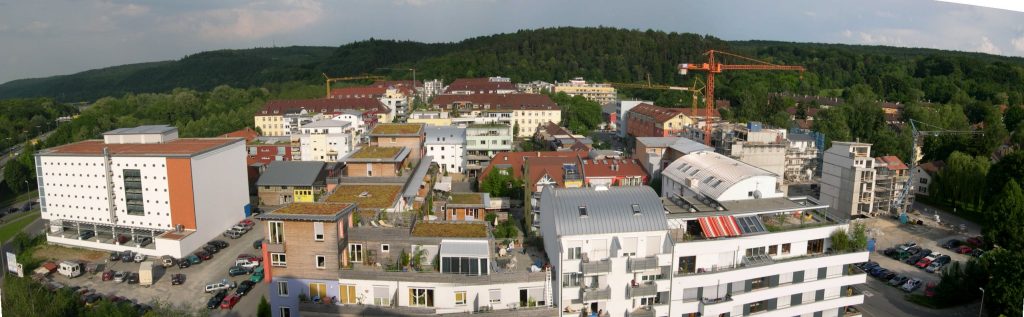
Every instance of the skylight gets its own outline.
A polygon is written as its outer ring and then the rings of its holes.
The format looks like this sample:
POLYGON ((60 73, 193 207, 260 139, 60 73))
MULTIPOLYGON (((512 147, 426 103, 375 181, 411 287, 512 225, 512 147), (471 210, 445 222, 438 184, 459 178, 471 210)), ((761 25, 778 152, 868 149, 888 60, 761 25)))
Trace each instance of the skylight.
POLYGON ((587 216, 587 207, 585 206, 579 206, 578 208, 580 216, 583 217, 587 216))
POLYGON ((640 214, 640 205, 638 204, 633 204, 631 205, 634 216, 636 214, 640 214))

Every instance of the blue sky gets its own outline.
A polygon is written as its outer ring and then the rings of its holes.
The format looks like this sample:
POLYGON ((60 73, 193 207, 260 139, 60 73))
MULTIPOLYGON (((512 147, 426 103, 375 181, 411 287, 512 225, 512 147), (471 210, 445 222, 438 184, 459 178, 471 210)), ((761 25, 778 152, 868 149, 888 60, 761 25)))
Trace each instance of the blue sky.
POLYGON ((0 82, 23 78, 51 76, 128 63, 176 59, 192 53, 215 49, 297 45, 337 45, 371 37, 436 42, 531 28, 555 26, 608 26, 708 34, 729 40, 763 39, 767 40, 884 45, 938 48, 1024 57, 1024 13, 927 0, 867 0, 849 1, 827 0, 763 1, 718 0, 714 1, 666 0, 603 1, 537 0, 387 0, 358 1, 344 0, 216 1, 0 0, 0 82))

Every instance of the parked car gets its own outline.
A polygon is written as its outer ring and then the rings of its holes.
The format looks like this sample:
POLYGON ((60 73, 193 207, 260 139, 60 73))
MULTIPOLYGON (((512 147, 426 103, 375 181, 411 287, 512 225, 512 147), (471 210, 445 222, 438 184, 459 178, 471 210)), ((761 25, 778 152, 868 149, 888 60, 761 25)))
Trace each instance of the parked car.
POLYGON ((178 262, 172 257, 168 255, 165 255, 161 257, 161 263, 164 268, 175 266, 176 262, 178 262))
POLYGON ((222 302, 220 306, 221 309, 231 309, 237 304, 240 299, 240 296, 236 294, 231 294, 222 300, 222 302))
POLYGON ((202 249, 210 254, 214 254, 218 252, 220 250, 216 246, 207 244, 202 247, 202 249))
POLYGON ((253 272, 250 277, 249 280, 255 283, 256 282, 261 282, 264 277, 264 273, 262 267, 257 267, 253 269, 253 272))
POLYGON ((947 255, 942 255, 934 260, 926 267, 926 271, 930 273, 934 273, 940 270, 944 266, 951 262, 951 257, 947 255))
POLYGON ((961 254, 968 254, 968 255, 972 253, 974 249, 973 250, 970 246, 964 245, 963 245, 956 248, 955 247, 955 252, 961 254))
POLYGON ((119 233, 116 237, 115 241, 119 244, 123 244, 129 241, 130 239, 131 238, 126 235, 120 234, 119 233))
POLYGON ((916 267, 924 269, 925 268, 933 261, 941 255, 937 253, 933 253, 921 259, 916 263, 915 264, 916 267))
POLYGON ((80 233, 79 238, 80 240, 84 240, 89 239, 95 236, 95 233, 91 230, 85 230, 81 232, 80 233))
POLYGON ((245 280, 240 283, 236 289, 235 294, 239 296, 243 296, 247 294, 248 292, 252 290, 256 283, 250 280, 245 280))
POLYGON ((136 263, 140 263, 146 261, 148 257, 146 255, 139 253, 134 256, 134 262, 136 263))
POLYGON ((127 282, 129 284, 138 284, 139 282, 139 274, 137 273, 131 273, 128 275, 127 282))
POLYGON ((152 238, 147 236, 138 236, 140 237, 136 237, 136 239, 138 247, 144 247, 151 243, 152 242, 152 238))
POLYGON ((903 290, 907 292, 912 292, 921 286, 922 282, 921 280, 916 278, 913 278, 909 280, 900 288, 903 290))
POLYGON ((115 273, 114 272, 113 278, 114 282, 119 283, 121 283, 125 281, 128 275, 128 272, 120 271, 115 273))
POLYGON ((894 279, 889 280, 888 284, 892 286, 897 287, 902 285, 906 283, 909 279, 909 277, 903 275, 899 275, 893 278, 894 279))
POLYGON ((918 245, 914 242, 908 242, 898 246, 900 249, 905 251, 913 247, 915 247, 918 245))
POLYGON ((171 284, 174 285, 180 285, 184 283, 186 279, 186 278, 185 274, 179 273, 171 275, 171 284))
POLYGON ((247 232, 251 229, 239 224, 234 226, 229 230, 231 230, 236 231, 242 234, 248 233, 247 232))
POLYGON ((913 265, 917 263, 922 258, 926 257, 932 253, 933 252, 929 249, 921 249, 921 250, 905 261, 905 263, 913 265))
POLYGON ((218 248, 219 249, 226 249, 229 245, 228 243, 222 240, 212 240, 207 243, 208 245, 212 245, 218 248))
POLYGON ((205 286, 205 292, 207 293, 235 288, 237 285, 235 282, 225 279, 219 282, 209 284, 205 286))
POLYGON ((978 249, 974 249, 971 254, 971 256, 976 257, 981 257, 985 252, 984 250, 978 249))
POLYGON ((225 237, 227 237, 233 239, 237 239, 241 237, 243 235, 233 230, 228 230, 223 233, 224 238, 225 237))
POLYGON ((231 277, 248 274, 251 273, 251 269, 244 268, 239 266, 234 266, 228 269, 228 275, 231 277))
POLYGON ((239 265, 237 266, 239 266, 246 269, 250 271, 250 273, 251 273, 253 269, 260 266, 260 262, 250 261, 239 265))
POLYGON ((943 243, 942 247, 948 249, 955 249, 959 247, 964 244, 964 242, 958 239, 951 239, 943 243))
POLYGON ((108 271, 104 271, 102 275, 102 281, 109 281, 113 280, 114 276, 114 271, 110 270, 106 270, 108 271))
POLYGON ((882 254, 886 256, 891 258, 896 256, 900 250, 894 247, 890 248, 888 248, 882 251, 882 254))
POLYGON ((102 300, 102 296, 98 294, 92 293, 93 294, 86 295, 84 298, 83 302, 85 303, 86 307, 91 307, 95 305, 101 298, 102 300))
POLYGON ((253 242, 253 248, 256 249, 262 249, 262 247, 263 239, 259 239, 253 242))
MULTIPOLYGON (((185 258, 193 265, 198 264, 202 262, 204 260, 198 251, 197 253, 192 254, 185 258)), ((207 259, 211 258, 207 255, 206 259, 207 259)))
POLYGON ((182 260, 177 263, 178 267, 182 269, 190 267, 192 264, 192 262, 187 259, 189 258, 183 258, 182 260))
POLYGON ((927 297, 934 297, 935 293, 936 283, 934 282, 929 282, 925 287, 924 291, 924 295, 927 297))
POLYGON ((125 251, 121 253, 121 258, 120 258, 122 262, 132 262, 134 258, 134 254, 132 251, 128 250, 125 251))
POLYGON ((207 306, 208 309, 216 309, 227 295, 227 290, 220 290, 212 296, 208 301, 207 306))
POLYGON ((198 251, 194 253, 194 255, 203 260, 208 260, 212 259, 212 254, 208 252, 204 251, 198 251))
POLYGON ((108 259, 111 261, 118 261, 121 257, 121 253, 117 251, 112 251, 114 252, 111 252, 108 259))
POLYGON ((896 277, 898 275, 893 271, 888 271, 880 276, 880 279, 884 281, 888 281, 896 277))
POLYGON ((239 222, 239 225, 244 227, 248 230, 250 230, 255 226, 255 222, 253 220, 249 219, 244 219, 239 222))
POLYGON ((974 237, 968 238, 966 242, 971 246, 976 247, 980 247, 984 245, 984 241, 983 237, 979 235, 974 237))
POLYGON ((869 274, 875 277, 880 277, 890 272, 888 269, 883 268, 879 268, 873 271, 869 274))

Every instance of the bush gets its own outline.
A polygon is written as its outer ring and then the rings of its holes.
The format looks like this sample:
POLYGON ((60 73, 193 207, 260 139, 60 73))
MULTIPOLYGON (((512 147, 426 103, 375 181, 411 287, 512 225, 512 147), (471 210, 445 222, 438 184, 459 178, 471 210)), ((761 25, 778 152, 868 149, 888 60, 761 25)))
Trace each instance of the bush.
POLYGON ((495 238, 508 239, 515 238, 519 235, 519 231, 516 225, 510 221, 504 221, 495 228, 494 233, 495 238))
POLYGON ((261 300, 257 309, 257 317, 272 317, 271 308, 268 302, 265 297, 261 297, 261 300))
POLYGON ((852 244, 848 235, 845 230, 837 229, 830 235, 831 245, 832 250, 839 252, 850 250, 852 244))

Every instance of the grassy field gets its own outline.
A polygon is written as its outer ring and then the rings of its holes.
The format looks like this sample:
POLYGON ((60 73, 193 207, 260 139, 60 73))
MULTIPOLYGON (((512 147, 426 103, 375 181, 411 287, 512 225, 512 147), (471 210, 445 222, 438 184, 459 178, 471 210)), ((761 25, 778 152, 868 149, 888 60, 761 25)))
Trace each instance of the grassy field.
POLYGON ((18 217, 7 220, 3 225, 0 225, 0 242, 4 242, 12 238, 18 233, 22 231, 22 229, 40 217, 40 213, 38 209, 16 216, 18 217))

